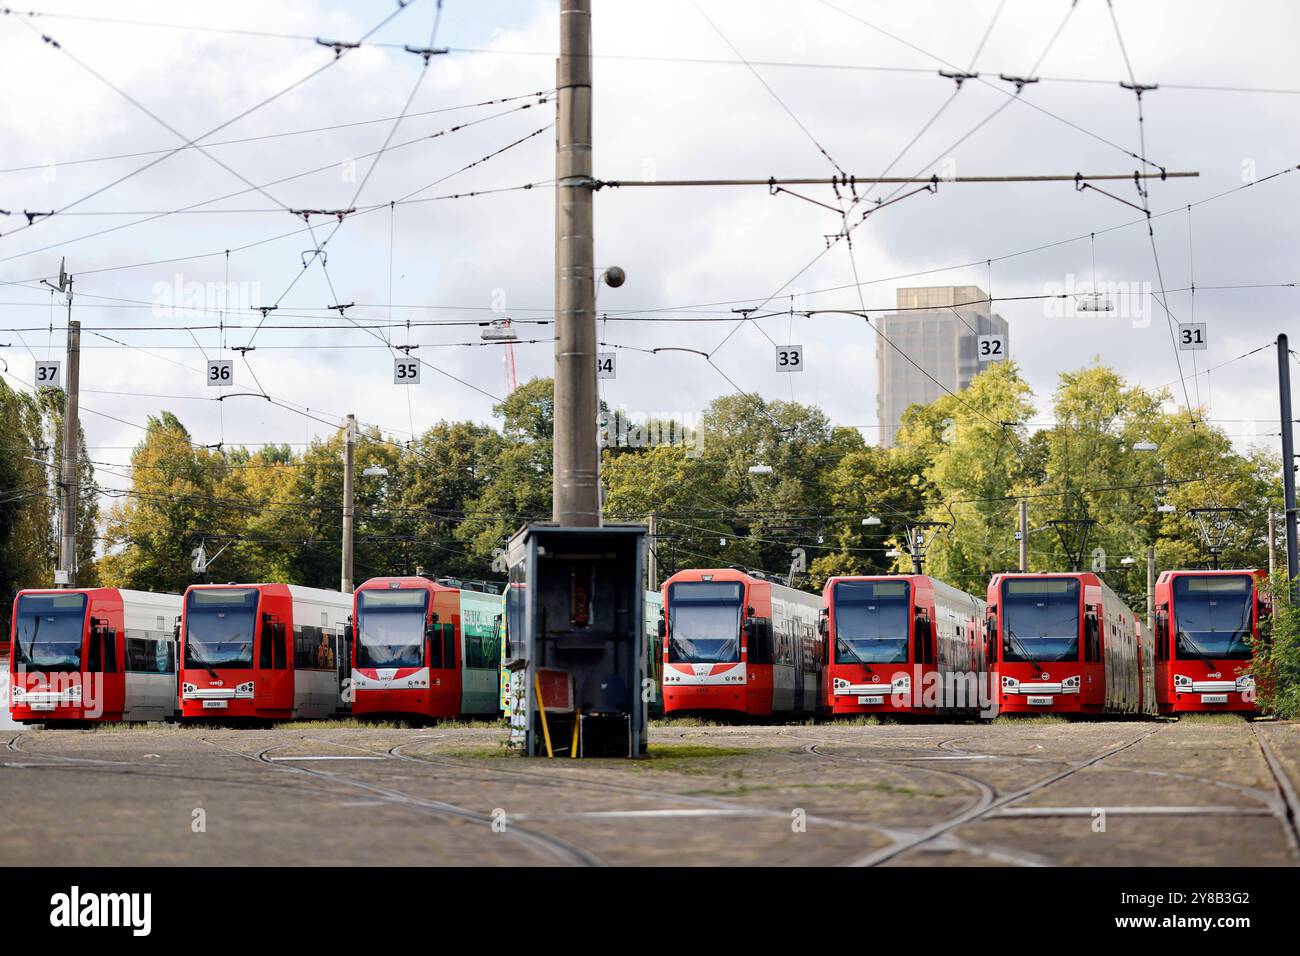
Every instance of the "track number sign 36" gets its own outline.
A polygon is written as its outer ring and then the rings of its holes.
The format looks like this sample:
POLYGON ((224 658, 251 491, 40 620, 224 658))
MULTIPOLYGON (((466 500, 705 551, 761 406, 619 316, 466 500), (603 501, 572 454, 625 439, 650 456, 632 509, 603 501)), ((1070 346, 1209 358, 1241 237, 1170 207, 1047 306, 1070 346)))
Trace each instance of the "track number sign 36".
POLYGON ((209 360, 207 363, 206 384, 213 387, 226 386, 233 384, 233 360, 209 360))

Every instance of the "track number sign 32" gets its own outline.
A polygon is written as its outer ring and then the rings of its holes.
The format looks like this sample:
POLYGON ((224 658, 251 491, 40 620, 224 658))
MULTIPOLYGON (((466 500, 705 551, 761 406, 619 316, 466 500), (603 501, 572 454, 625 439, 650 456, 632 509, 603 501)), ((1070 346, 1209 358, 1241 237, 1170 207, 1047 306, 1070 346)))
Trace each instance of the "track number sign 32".
POLYGON ((982 363, 1000 361, 1006 358, 1005 338, 1001 335, 979 335, 977 346, 978 361, 982 363))
POLYGON ((802 345, 777 345, 776 350, 776 372, 783 373, 803 372, 804 368, 802 345))
POLYGON ((406 356, 394 358, 394 365, 393 380, 395 384, 404 385, 418 385, 420 381, 421 366, 419 360, 406 356))

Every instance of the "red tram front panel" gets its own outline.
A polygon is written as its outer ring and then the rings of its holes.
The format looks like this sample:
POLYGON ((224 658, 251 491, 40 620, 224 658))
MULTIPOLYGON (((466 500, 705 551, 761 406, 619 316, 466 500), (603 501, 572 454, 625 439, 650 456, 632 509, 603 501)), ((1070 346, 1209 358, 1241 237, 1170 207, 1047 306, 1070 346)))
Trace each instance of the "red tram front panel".
POLYGON ((172 631, 180 606, 180 596, 106 588, 23 590, 15 598, 9 654, 11 711, 14 721, 26 723, 69 723, 162 720, 175 714, 176 665, 172 631))
POLYGON ((988 588, 987 649, 995 674, 999 711, 1005 713, 1058 713, 1084 715, 1155 713, 1154 680, 1150 643, 1133 612, 1092 572, 1056 574, 1000 574, 993 577, 988 588))
POLYGON ((987 681, 981 634, 985 602, 926 575, 840 576, 829 579, 824 587, 821 630, 829 646, 824 691, 833 714, 971 715, 980 710, 981 681, 987 681))
POLYGON ((1247 672, 1259 637, 1260 619, 1267 612, 1257 584, 1267 577, 1263 569, 1236 570, 1166 571, 1157 580, 1155 602, 1156 692, 1160 713, 1231 712, 1250 714, 1258 713, 1255 678, 1247 672))
POLYGON ((462 712, 462 675, 457 653, 462 626, 459 590, 421 577, 392 577, 370 579, 355 591, 352 624, 354 634, 352 668, 353 712, 358 715, 410 715, 428 718, 455 718, 462 712))
POLYGON ((664 587, 664 655, 663 692, 665 713, 724 713, 762 717, 781 717, 817 714, 825 709, 821 678, 826 647, 816 628, 820 601, 813 595, 734 569, 684 570, 666 580, 664 587))
POLYGON ((201 718, 277 720, 331 716, 348 710, 341 691, 341 672, 346 670, 346 651, 342 641, 350 596, 338 592, 278 584, 192 585, 185 594, 181 623, 180 718, 201 718))

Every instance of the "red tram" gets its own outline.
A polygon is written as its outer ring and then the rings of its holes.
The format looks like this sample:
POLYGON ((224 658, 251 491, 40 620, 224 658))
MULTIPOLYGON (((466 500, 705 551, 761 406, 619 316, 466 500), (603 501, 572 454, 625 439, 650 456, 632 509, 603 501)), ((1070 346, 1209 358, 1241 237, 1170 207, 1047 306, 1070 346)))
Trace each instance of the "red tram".
POLYGON ((822 682, 826 645, 818 630, 819 597, 783 585, 767 577, 737 569, 683 570, 669 578, 663 586, 665 616, 661 624, 664 641, 663 693, 665 714, 724 713, 780 718, 810 716, 823 711, 822 682))
POLYGON ((1204 712, 1233 712, 1253 715, 1257 710, 1255 678, 1242 672, 1252 660, 1266 606, 1257 586, 1267 575, 1263 569, 1237 570, 1164 571, 1157 580, 1155 597, 1156 695, 1161 714, 1204 712))
POLYGON ((421 577, 390 577, 369 579, 356 590, 354 597, 351 673, 354 715, 394 714, 434 719, 473 715, 495 715, 499 708, 499 689, 501 596, 450 586, 421 577))
POLYGON ((1049 574, 996 574, 990 581, 987 598, 986 653, 995 676, 998 709, 1003 713, 1046 712, 1085 715, 1156 713, 1154 641, 1123 601, 1093 572, 1049 574))
POLYGON ((980 709, 980 681, 985 678, 984 644, 980 637, 986 602, 929 576, 917 575, 835 577, 828 580, 823 591, 820 630, 831 646, 823 688, 831 713, 839 714, 975 715, 980 709))
POLYGON ((181 596, 111 588, 21 590, 15 599, 9 660, 11 711, 15 722, 44 724, 129 721, 160 721, 174 716, 176 709, 176 658, 173 629, 181 607, 181 596))
POLYGON ((341 592, 282 584, 236 584, 228 585, 193 585, 186 590, 179 630, 181 643, 180 718, 250 718, 263 719, 322 718, 350 710, 344 685, 350 657, 345 640, 346 621, 352 605, 352 596, 341 592))

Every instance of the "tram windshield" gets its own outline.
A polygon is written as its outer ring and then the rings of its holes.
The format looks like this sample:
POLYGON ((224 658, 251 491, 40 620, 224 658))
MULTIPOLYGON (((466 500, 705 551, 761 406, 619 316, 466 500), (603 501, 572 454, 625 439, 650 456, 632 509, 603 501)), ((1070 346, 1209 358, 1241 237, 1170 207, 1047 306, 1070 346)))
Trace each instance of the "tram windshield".
POLYGON ((19 598, 15 622, 14 649, 16 669, 45 672, 72 672, 80 669, 81 652, 87 602, 84 593, 68 594, 27 594, 19 598))
POLYGON ((1007 661, 1040 663, 1077 660, 1079 655, 1080 609, 1078 580, 1073 578, 1046 578, 1042 579, 1013 579, 1003 582, 1002 599, 1003 658, 1007 661))
POLYGON ((358 667, 375 668, 424 667, 428 592, 423 589, 368 589, 359 592, 356 655, 358 667))
POLYGON ((671 663, 725 663, 738 662, 740 658, 740 632, 743 586, 740 582, 701 582, 674 583, 668 588, 669 628, 668 658, 671 663))
POLYGON ((1177 576, 1173 582, 1173 612, 1177 633, 1176 658, 1187 660, 1248 659, 1251 655, 1252 614, 1254 593, 1251 575, 1177 576))
POLYGON ((253 645, 257 619, 258 593, 256 589, 236 589, 223 588, 191 590, 186 598, 184 664, 185 668, 206 668, 251 669, 253 665, 253 645))
POLYGON ((910 602, 908 581, 847 581, 836 583, 833 590, 836 648, 835 662, 872 664, 907 663, 908 657, 910 602))

